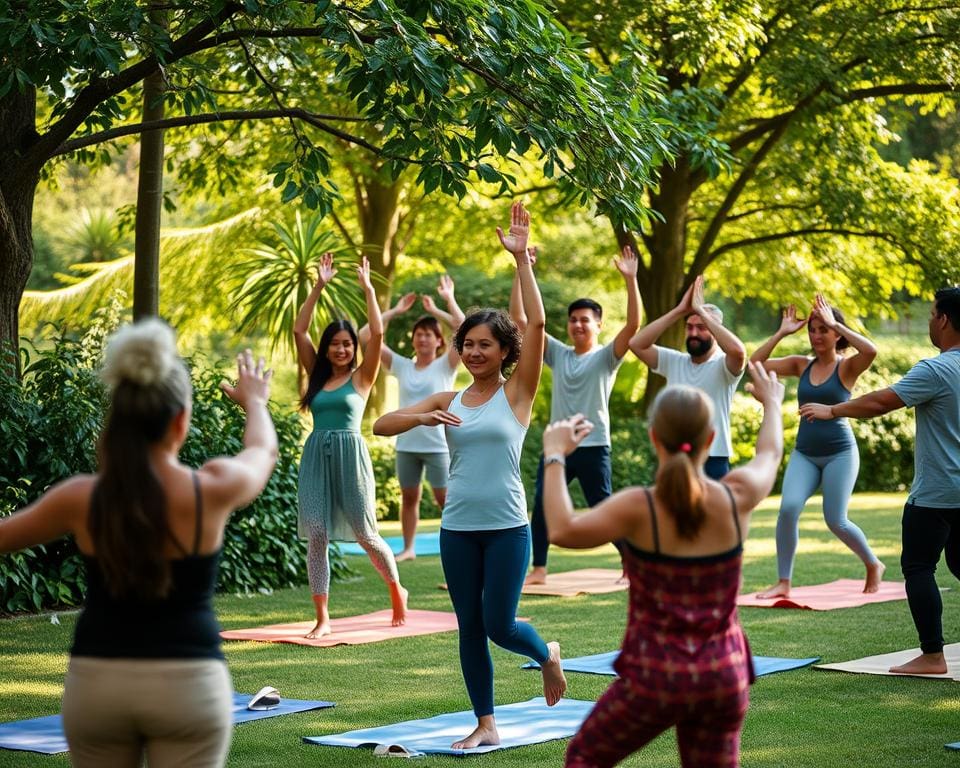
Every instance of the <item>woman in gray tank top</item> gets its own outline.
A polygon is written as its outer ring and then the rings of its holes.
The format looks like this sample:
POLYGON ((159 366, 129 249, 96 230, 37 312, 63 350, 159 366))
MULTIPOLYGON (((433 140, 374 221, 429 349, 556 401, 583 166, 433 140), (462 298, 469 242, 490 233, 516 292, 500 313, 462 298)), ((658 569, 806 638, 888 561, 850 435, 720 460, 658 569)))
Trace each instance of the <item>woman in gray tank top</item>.
POLYGON ((541 665, 544 695, 548 705, 557 704, 566 689, 557 643, 545 643, 529 623, 516 622, 516 611, 530 553, 530 538, 524 489, 520 479, 519 458, 539 382, 543 359, 545 312, 526 249, 530 218, 520 202, 511 208, 511 226, 507 235, 497 228, 502 245, 515 256, 527 324, 522 336, 505 311, 481 309, 470 314, 459 328, 454 342, 473 381, 464 391, 438 393, 413 406, 384 415, 374 425, 375 434, 396 435, 418 426, 444 426, 451 458, 448 491, 441 524, 441 557, 451 599, 458 619, 461 668, 478 727, 451 746, 460 750, 500 743, 493 708, 493 669, 487 639, 508 650, 530 657, 541 665))
MULTIPOLYGON (((847 508, 859 470, 859 455, 852 431, 845 418, 826 421, 801 421, 794 450, 790 457, 784 477, 776 534, 778 569, 778 582, 757 596, 771 599, 790 596, 793 566, 799 535, 799 518, 803 507, 818 487, 822 488, 824 518, 832 532, 860 558, 867 570, 863 592, 877 592, 885 567, 872 551, 861 529, 847 518, 847 508)), ((798 399, 800 404, 811 401, 832 405, 849 400, 851 391, 860 375, 868 368, 876 355, 876 347, 866 338, 848 328, 840 311, 829 306, 821 294, 816 295, 809 319, 798 318, 792 305, 784 311, 780 329, 751 356, 752 361, 781 376, 799 376, 798 399), (770 359, 770 355, 781 339, 798 331, 806 324, 813 356, 795 355, 770 359), (847 358, 842 352, 851 346, 856 352, 847 358)))

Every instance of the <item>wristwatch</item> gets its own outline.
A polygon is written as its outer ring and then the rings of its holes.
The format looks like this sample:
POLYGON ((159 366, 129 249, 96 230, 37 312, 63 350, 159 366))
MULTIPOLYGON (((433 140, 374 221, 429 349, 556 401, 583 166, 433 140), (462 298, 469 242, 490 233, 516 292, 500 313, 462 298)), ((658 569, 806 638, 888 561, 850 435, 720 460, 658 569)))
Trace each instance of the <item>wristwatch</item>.
POLYGON ((562 454, 552 454, 544 457, 544 467, 554 464, 558 464, 565 467, 565 456, 562 454))

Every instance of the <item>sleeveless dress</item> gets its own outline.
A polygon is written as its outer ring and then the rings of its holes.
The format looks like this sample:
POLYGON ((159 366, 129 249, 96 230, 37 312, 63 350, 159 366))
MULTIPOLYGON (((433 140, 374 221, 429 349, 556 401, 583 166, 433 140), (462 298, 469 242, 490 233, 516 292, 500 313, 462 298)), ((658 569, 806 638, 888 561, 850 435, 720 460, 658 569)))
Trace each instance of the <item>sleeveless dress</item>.
POLYGON ((308 530, 318 526, 325 530, 332 541, 357 542, 357 531, 367 532, 370 537, 377 536, 374 474, 368 449, 360 431, 362 416, 366 400, 356 391, 351 378, 335 390, 317 392, 310 404, 314 422, 313 430, 305 443, 299 471, 298 496, 298 532, 301 538, 308 538, 308 530))

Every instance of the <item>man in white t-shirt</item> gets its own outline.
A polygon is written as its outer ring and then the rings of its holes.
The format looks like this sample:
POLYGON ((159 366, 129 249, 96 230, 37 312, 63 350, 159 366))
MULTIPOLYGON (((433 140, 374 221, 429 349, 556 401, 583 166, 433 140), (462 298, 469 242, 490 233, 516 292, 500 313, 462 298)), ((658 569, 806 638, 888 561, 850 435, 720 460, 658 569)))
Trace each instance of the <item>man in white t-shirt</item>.
POLYGON ((704 469, 709 478, 720 479, 729 471, 732 446, 730 431, 730 412, 734 393, 743 375, 746 359, 744 344, 722 323, 723 315, 717 306, 703 303, 703 279, 700 275, 692 284, 674 309, 643 327, 629 342, 629 347, 653 372, 665 377, 668 385, 684 384, 700 388, 710 396, 714 405, 714 436, 704 469), (685 319, 686 353, 656 345, 656 340, 679 319, 685 319))
MULTIPOLYGON (((602 306, 590 298, 580 298, 568 306, 567 334, 571 344, 565 344, 547 333, 543 362, 552 369, 553 379, 550 420, 555 421, 581 413, 594 424, 593 432, 564 460, 567 484, 578 479, 588 505, 593 506, 612 494, 610 423, 608 402, 617 371, 627 350, 630 339, 639 325, 640 301, 637 279, 638 259, 628 245, 613 263, 624 279, 627 296, 627 320, 613 340, 605 345, 598 343, 602 327, 602 306)), ((541 455, 538 469, 531 522, 532 540, 532 569, 525 584, 544 584, 546 579, 549 543, 542 501, 544 459, 541 455)), ((511 315, 521 328, 526 324, 516 282, 510 303, 511 315)))

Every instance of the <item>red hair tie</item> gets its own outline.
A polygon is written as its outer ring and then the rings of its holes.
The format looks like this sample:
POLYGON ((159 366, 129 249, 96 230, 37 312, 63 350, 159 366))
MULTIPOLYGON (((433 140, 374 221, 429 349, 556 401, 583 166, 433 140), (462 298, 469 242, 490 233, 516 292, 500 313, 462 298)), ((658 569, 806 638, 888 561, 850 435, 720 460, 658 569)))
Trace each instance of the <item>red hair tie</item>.
POLYGON ((692 449, 692 445, 688 442, 684 442, 679 446, 679 450, 685 453, 690 453, 692 449))

